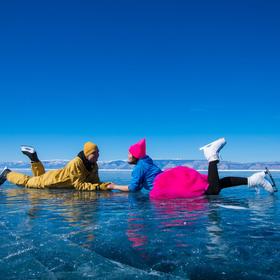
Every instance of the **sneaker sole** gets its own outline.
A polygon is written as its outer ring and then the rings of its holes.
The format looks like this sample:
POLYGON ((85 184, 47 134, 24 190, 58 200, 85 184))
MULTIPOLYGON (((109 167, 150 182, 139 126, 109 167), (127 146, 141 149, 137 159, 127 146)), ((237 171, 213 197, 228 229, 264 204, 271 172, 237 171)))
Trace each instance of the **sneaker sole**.
POLYGON ((8 168, 6 167, 3 169, 2 170, 0 174, 0 184, 1 186, 4 182, 5 183, 6 180, 7 179, 2 177, 4 173, 8 168))
POLYGON ((273 177, 272 176, 272 175, 268 168, 266 166, 265 170, 265 174, 267 174, 269 176, 273 190, 274 192, 278 192, 278 190, 275 182, 273 177))
MULTIPOLYGON (((212 145, 214 143, 220 139, 216 140, 200 148, 199 149, 199 150, 203 150, 208 147, 212 145)), ((227 142, 225 141, 221 146, 217 152, 218 152, 224 147, 227 142)), ((225 138, 220 138, 223 139, 225 138)))
POLYGON ((21 151, 24 152, 35 153, 36 152, 34 148, 31 146, 21 146, 21 151))

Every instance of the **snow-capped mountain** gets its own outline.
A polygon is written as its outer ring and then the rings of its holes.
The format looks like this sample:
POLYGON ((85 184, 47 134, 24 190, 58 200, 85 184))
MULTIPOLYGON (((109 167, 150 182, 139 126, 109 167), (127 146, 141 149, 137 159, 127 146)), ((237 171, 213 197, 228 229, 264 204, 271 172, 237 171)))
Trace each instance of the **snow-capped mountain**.
MULTIPOLYGON (((280 170, 280 162, 259 162, 243 163, 226 161, 222 161, 219 165, 219 170, 261 170, 267 167, 272 170, 280 170)), ((173 167, 182 165, 191 167, 197 170, 207 170, 208 165, 207 161, 203 160, 177 160, 167 159, 165 160, 154 160, 155 164, 159 166, 162 169, 172 168, 173 167)), ((99 168, 106 170, 128 170, 133 168, 133 166, 128 164, 125 160, 115 160, 113 161, 102 161, 98 162, 99 168)), ((30 163, 21 161, 11 161, 7 162, 0 162, 0 169, 6 166, 11 169, 25 169, 30 168, 30 163)), ((58 169, 64 167, 70 160, 44 160, 43 163, 46 169, 58 169)))

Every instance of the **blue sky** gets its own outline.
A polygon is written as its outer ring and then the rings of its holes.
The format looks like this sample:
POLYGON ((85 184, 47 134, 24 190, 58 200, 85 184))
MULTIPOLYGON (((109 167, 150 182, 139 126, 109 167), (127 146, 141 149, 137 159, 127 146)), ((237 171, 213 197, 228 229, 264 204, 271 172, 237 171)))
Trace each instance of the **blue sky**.
POLYGON ((64 158, 70 159, 82 148, 83 142, 91 140, 99 144, 101 151, 101 160, 122 159, 126 157, 128 146, 143 137, 147 137, 149 154, 155 158, 176 158, 203 159, 198 147, 220 136, 227 137, 228 143, 223 152, 223 159, 237 161, 280 160, 279 102, 280 84, 280 1, 188 1, 164 0, 106 1, 51 1, 10 1, 0 2, 0 81, 1 103, 0 160, 26 160, 19 152, 19 144, 32 144, 37 148, 42 159, 64 158))

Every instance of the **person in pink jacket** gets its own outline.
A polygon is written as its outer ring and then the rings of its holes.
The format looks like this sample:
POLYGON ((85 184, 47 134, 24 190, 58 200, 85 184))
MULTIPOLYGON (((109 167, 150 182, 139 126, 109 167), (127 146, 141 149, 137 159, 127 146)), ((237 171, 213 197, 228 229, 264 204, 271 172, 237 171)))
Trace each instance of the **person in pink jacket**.
POLYGON ((220 179, 218 171, 219 153, 226 143, 225 138, 221 138, 199 149, 204 151, 204 154, 209 163, 208 172, 208 176, 200 173, 192 168, 184 166, 180 166, 162 171, 155 165, 151 158, 146 155, 146 143, 144 138, 129 148, 128 158, 128 162, 135 165, 132 174, 131 184, 127 186, 124 186, 112 184, 108 186, 108 189, 112 189, 124 191, 137 191, 144 187, 146 189, 150 191, 150 198, 157 199, 180 198, 189 198, 204 195, 218 195, 222 189, 235 186, 246 185, 250 187, 255 187, 260 186, 270 193, 275 192, 270 182, 265 178, 267 174, 265 171, 256 173, 247 178, 243 177, 225 177, 220 179))

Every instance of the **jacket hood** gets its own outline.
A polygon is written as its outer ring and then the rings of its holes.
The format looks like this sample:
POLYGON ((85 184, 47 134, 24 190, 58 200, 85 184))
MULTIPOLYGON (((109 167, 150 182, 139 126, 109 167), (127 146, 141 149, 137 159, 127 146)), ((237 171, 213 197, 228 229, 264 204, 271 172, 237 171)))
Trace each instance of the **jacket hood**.
POLYGON ((140 161, 144 161, 144 162, 149 164, 153 164, 153 160, 148 156, 146 156, 138 160, 140 161))

